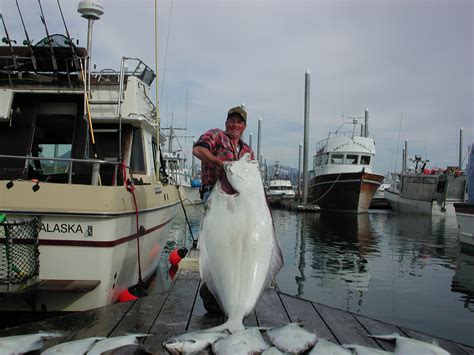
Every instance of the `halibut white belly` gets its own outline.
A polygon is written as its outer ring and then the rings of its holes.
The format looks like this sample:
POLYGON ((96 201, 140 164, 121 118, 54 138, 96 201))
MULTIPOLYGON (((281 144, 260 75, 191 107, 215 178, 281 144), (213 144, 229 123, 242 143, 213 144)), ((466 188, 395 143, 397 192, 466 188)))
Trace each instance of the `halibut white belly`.
POLYGON ((228 321, 219 328, 233 331, 245 329, 241 321, 252 311, 267 285, 276 275, 281 268, 283 263, 280 249, 275 236, 271 214, 266 201, 263 185, 257 162, 251 160, 247 153, 240 160, 224 164, 226 175, 231 185, 239 193, 232 195, 227 194, 221 190, 219 181, 213 190, 210 197, 208 209, 204 218, 199 239, 201 280, 205 283, 221 305, 228 317, 228 321))

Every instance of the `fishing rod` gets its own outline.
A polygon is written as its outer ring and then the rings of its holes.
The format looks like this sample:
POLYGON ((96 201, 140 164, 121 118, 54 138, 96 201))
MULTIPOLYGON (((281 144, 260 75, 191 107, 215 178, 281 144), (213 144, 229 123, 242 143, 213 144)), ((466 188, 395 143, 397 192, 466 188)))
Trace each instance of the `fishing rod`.
POLYGON ((10 50, 13 62, 14 68, 16 69, 18 68, 17 63, 17 59, 12 46, 12 42, 16 44, 17 42, 14 40, 10 39, 8 32, 2 13, 0 13, 0 17, 2 21, 4 30, 6 37, 4 37, 2 38, 2 42, 9 45, 10 50))
POLYGON ((57 0, 57 2, 60 12, 65 29, 69 44, 70 47, 72 52, 73 57, 73 61, 75 69, 78 69, 78 57, 75 50, 72 39, 70 36, 63 14, 61 6, 59 0, 57 0))
POLYGON ((43 9, 42 10, 41 0, 38 0, 39 8, 40 6, 41 15, 40 17, 43 24, 44 25, 47 37, 47 41, 49 45, 51 54, 51 58, 54 71, 57 71, 58 69, 57 62, 55 57, 54 50, 52 44, 52 39, 50 38, 46 23, 44 16, 43 9))
POLYGON ((22 23, 26 38, 27 39, 23 41, 23 45, 27 45, 29 47, 32 64, 35 71, 37 71, 37 64, 36 59, 32 45, 32 41, 30 39, 24 22, 20 8, 18 2, 18 0, 16 0, 16 4, 20 17, 22 23))

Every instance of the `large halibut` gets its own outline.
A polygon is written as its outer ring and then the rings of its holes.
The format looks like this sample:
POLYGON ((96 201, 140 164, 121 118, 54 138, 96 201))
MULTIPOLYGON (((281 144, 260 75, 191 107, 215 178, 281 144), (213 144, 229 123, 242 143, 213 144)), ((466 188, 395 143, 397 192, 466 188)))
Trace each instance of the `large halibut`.
POLYGON ((217 328, 222 329, 227 329, 232 332, 244 329, 242 321, 254 308, 267 285, 276 275, 283 265, 282 255, 274 231, 272 217, 266 201, 261 175, 258 168, 258 162, 250 159, 250 154, 245 154, 240 160, 226 163, 224 167, 227 178, 232 186, 238 193, 233 195, 226 194, 222 191, 218 182, 212 192, 208 202, 208 209, 203 221, 201 232, 199 238, 200 260, 200 270, 201 278, 218 301, 228 317, 227 322, 217 328))

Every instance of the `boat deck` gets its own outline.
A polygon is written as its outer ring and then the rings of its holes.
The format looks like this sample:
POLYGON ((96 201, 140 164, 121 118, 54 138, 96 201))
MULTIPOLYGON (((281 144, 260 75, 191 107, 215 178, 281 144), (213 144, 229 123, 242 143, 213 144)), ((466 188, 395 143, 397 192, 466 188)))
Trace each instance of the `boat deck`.
MULTIPOLYGON (((105 336, 110 337, 133 333, 141 333, 154 334, 143 339, 143 344, 147 350, 161 354, 166 352, 161 343, 172 336, 189 331, 204 329, 221 324, 224 320, 222 316, 213 316, 207 313, 198 294, 200 283, 197 251, 193 250, 187 258, 183 259, 169 291, 148 296, 132 302, 116 304, 109 306, 6 329, 0 330, 0 337, 11 335, 27 334, 39 331, 63 331, 65 338, 52 339, 46 342, 45 348, 63 342, 94 336, 105 336)), ((245 325, 266 327, 282 325, 291 322, 301 322, 304 328, 315 332, 320 337, 341 344, 358 344, 386 350, 393 350, 394 346, 392 342, 370 338, 367 334, 389 334, 397 332, 401 335, 426 341, 436 340, 438 344, 452 354, 474 354, 474 348, 447 340, 437 338, 415 331, 294 297, 278 291, 276 287, 268 287, 255 310, 245 321, 245 325)))

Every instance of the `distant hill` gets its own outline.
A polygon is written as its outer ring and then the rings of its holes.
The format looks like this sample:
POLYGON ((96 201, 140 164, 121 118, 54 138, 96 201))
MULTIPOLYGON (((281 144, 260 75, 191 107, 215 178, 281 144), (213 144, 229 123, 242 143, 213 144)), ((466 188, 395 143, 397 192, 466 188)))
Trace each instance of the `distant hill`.
POLYGON ((273 178, 286 179, 284 180, 289 179, 294 187, 295 186, 297 185, 298 175, 298 169, 286 166, 278 165, 279 164, 275 164, 273 165, 267 165, 266 169, 266 173, 265 180, 270 180, 273 178))

